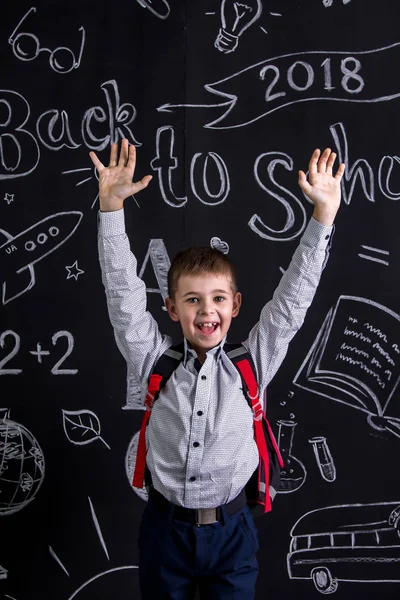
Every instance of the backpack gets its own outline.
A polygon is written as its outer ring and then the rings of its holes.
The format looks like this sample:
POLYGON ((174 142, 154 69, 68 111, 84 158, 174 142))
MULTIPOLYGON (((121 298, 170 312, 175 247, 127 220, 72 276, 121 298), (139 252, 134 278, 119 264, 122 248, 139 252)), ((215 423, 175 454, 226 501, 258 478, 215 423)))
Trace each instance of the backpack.
MULTIPOLYGON (((240 374, 243 386, 243 394, 253 413, 255 439, 259 454, 259 465, 245 486, 247 501, 252 510, 254 515, 269 512, 272 508, 272 502, 277 492, 280 478, 280 472, 284 464, 278 446, 259 399, 259 393, 254 366, 251 356, 242 344, 224 344, 224 350, 240 374)), ((145 413, 140 432, 134 473, 132 485, 140 489, 149 482, 150 474, 146 466, 146 450, 145 433, 154 403, 166 382, 183 359, 184 351, 183 343, 168 349, 157 361, 150 376, 145 403, 145 413)))

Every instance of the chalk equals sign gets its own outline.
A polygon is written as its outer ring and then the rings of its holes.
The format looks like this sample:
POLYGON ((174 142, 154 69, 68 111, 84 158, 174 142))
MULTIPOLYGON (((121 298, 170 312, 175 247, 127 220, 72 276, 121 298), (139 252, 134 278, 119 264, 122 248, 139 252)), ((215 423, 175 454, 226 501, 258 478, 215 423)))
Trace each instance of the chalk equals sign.
MULTIPOLYGON (((367 260, 368 260, 382 264, 386 266, 390 266, 388 261, 383 259, 384 258, 379 258, 376 256, 372 256, 367 254, 361 253, 359 253, 358 256, 367 260)), ((365 245, 361 245, 361 248, 375 254, 383 256, 389 256, 389 252, 385 250, 379 249, 365 245)))

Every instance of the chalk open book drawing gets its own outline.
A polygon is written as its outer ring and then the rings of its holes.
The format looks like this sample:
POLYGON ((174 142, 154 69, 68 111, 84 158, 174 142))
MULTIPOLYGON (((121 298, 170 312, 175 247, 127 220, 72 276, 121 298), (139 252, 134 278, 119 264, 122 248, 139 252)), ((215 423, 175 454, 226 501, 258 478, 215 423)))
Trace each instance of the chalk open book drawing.
POLYGON ((367 413, 368 423, 375 429, 386 430, 400 438, 400 402, 396 400, 395 394, 400 378, 400 316, 388 308, 369 299, 343 295, 329 311, 315 340, 294 378, 294 385, 367 413))

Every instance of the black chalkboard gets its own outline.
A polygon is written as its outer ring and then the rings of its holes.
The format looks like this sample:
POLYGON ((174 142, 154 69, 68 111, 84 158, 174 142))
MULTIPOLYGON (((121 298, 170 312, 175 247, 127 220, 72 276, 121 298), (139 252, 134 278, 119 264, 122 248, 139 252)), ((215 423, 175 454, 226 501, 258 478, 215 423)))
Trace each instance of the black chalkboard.
POLYGON ((331 146, 347 165, 331 254, 313 305, 268 393, 268 414, 287 464, 272 514, 259 520, 260 544, 257 598, 317 598, 330 592, 341 598, 398 598, 400 591, 400 489, 396 459, 400 445, 400 331, 398 271, 400 262, 398 239, 400 187, 399 128, 400 85, 397 78, 400 49, 397 3, 389 0, 265 0, 182 2, 168 0, 20 2, 0 7, 0 410, 0 594, 14 600, 139 598, 137 535, 145 500, 130 487, 134 449, 142 417, 137 386, 116 346, 108 316, 97 256, 97 177, 87 153, 93 149, 106 161, 110 142, 126 137, 138 147, 137 177, 154 174, 148 189, 125 203, 127 231, 148 290, 148 305, 163 331, 178 335, 162 306, 166 290, 164 273, 171 257, 185 244, 220 246, 237 265, 244 304, 230 338, 243 340, 287 266, 313 209, 297 186, 297 169, 306 169, 313 148, 331 146))

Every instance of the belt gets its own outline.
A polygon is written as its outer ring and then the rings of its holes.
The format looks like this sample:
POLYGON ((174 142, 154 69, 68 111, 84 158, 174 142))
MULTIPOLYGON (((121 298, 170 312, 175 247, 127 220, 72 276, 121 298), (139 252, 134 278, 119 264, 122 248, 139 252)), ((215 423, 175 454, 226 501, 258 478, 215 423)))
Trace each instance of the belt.
MULTIPOLYGON (((176 505, 173 505, 173 509, 172 518, 177 520, 186 522, 195 525, 200 526, 221 521, 222 517, 222 506, 214 508, 192 509, 176 505)), ((247 500, 244 488, 238 496, 224 506, 229 517, 240 510, 246 505, 247 500)), ((170 508, 171 504, 163 495, 152 487, 149 492, 149 499, 156 504, 157 507, 165 512, 170 508)))

